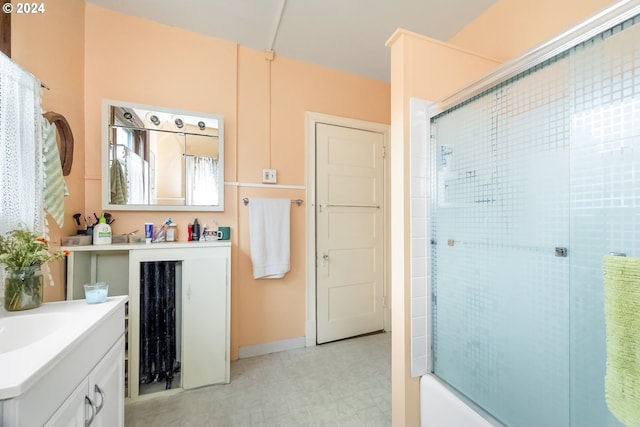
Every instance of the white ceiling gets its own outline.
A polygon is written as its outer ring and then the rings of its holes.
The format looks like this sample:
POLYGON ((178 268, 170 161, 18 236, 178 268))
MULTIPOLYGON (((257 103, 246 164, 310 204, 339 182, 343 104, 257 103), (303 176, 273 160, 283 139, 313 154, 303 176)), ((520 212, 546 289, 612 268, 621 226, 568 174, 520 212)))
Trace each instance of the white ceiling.
POLYGON ((304 61, 384 81, 389 81, 390 68, 389 64, 390 54, 385 42, 397 28, 402 28, 446 42, 461 29, 497 1, 495 0, 136 0, 86 0, 93 4, 150 20, 227 40, 258 50, 273 49, 276 55, 304 61))

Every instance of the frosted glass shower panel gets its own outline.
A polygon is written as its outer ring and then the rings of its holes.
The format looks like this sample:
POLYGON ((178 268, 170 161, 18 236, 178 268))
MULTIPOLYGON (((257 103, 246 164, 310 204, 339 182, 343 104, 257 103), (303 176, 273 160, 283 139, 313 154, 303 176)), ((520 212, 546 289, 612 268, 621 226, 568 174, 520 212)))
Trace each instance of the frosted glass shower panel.
POLYGON ((572 417, 573 425, 583 427, 622 426, 608 410, 605 400, 604 378, 606 370, 606 339, 604 319, 604 296, 602 280, 602 256, 610 252, 617 252, 636 257, 640 256, 640 110, 640 28, 627 24, 607 31, 588 45, 579 47, 572 53, 571 142, 571 236, 572 243, 571 272, 571 320, 572 417))
POLYGON ((569 266, 567 258, 556 256, 555 248, 569 246, 569 166, 567 90, 567 65, 557 60, 539 71, 506 83, 434 120, 432 129, 435 139, 437 182, 433 232, 435 249, 432 261, 434 285, 434 372, 506 425, 569 425, 569 311, 569 266))
POLYGON ((608 409, 605 401, 606 339, 602 269, 603 256, 613 251, 640 258, 640 32, 637 16, 441 114, 432 120, 432 190, 434 198, 431 215, 434 373, 508 426, 622 427, 608 409))

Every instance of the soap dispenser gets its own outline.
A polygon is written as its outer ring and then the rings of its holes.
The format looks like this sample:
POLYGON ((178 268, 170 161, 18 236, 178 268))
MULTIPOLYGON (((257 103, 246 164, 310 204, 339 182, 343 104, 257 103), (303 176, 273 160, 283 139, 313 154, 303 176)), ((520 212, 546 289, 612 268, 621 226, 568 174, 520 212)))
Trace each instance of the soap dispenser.
POLYGON ((111 226, 106 223, 106 219, 103 213, 99 219, 99 223, 94 226, 93 231, 93 245, 100 245, 111 244, 112 240, 111 226))

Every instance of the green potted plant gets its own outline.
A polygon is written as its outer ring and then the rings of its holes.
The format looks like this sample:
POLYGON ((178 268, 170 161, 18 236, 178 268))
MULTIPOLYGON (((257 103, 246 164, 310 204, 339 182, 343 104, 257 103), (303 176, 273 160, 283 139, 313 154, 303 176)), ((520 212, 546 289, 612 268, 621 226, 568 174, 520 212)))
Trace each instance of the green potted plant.
POLYGON ((8 311, 19 311, 38 307, 42 304, 43 296, 43 278, 41 269, 42 265, 55 260, 64 258, 69 251, 61 251, 53 253, 48 252, 48 241, 25 229, 17 229, 0 236, 0 264, 4 264, 5 268, 4 295, 4 308, 8 311))

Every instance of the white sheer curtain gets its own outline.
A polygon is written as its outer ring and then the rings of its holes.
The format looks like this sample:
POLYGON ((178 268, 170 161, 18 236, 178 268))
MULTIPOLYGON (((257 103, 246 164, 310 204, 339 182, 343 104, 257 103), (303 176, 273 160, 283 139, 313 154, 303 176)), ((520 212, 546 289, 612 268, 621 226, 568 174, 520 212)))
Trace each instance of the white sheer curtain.
POLYGON ((147 204, 148 200, 147 187, 148 189, 147 176, 147 163, 144 159, 134 152, 126 148, 124 158, 128 189, 128 195, 127 204, 147 204))
MULTIPOLYGON (((13 229, 24 226, 38 234, 44 233, 44 200, 43 196, 44 178, 43 145, 43 118, 41 114, 40 82, 21 68, 5 55, 0 52, 0 235, 13 229)), ((4 268, 0 268, 0 302, 2 299, 4 284, 4 268)))
POLYGON ((218 159, 213 157, 203 156, 186 156, 186 205, 214 205, 218 204, 217 181, 218 159))
POLYGON ((43 188, 44 184, 43 161, 43 144, 41 120, 45 120, 41 115, 40 81, 22 69, 4 54, 0 54, 0 234, 19 227, 27 227, 40 235, 44 230, 44 211, 43 188))

